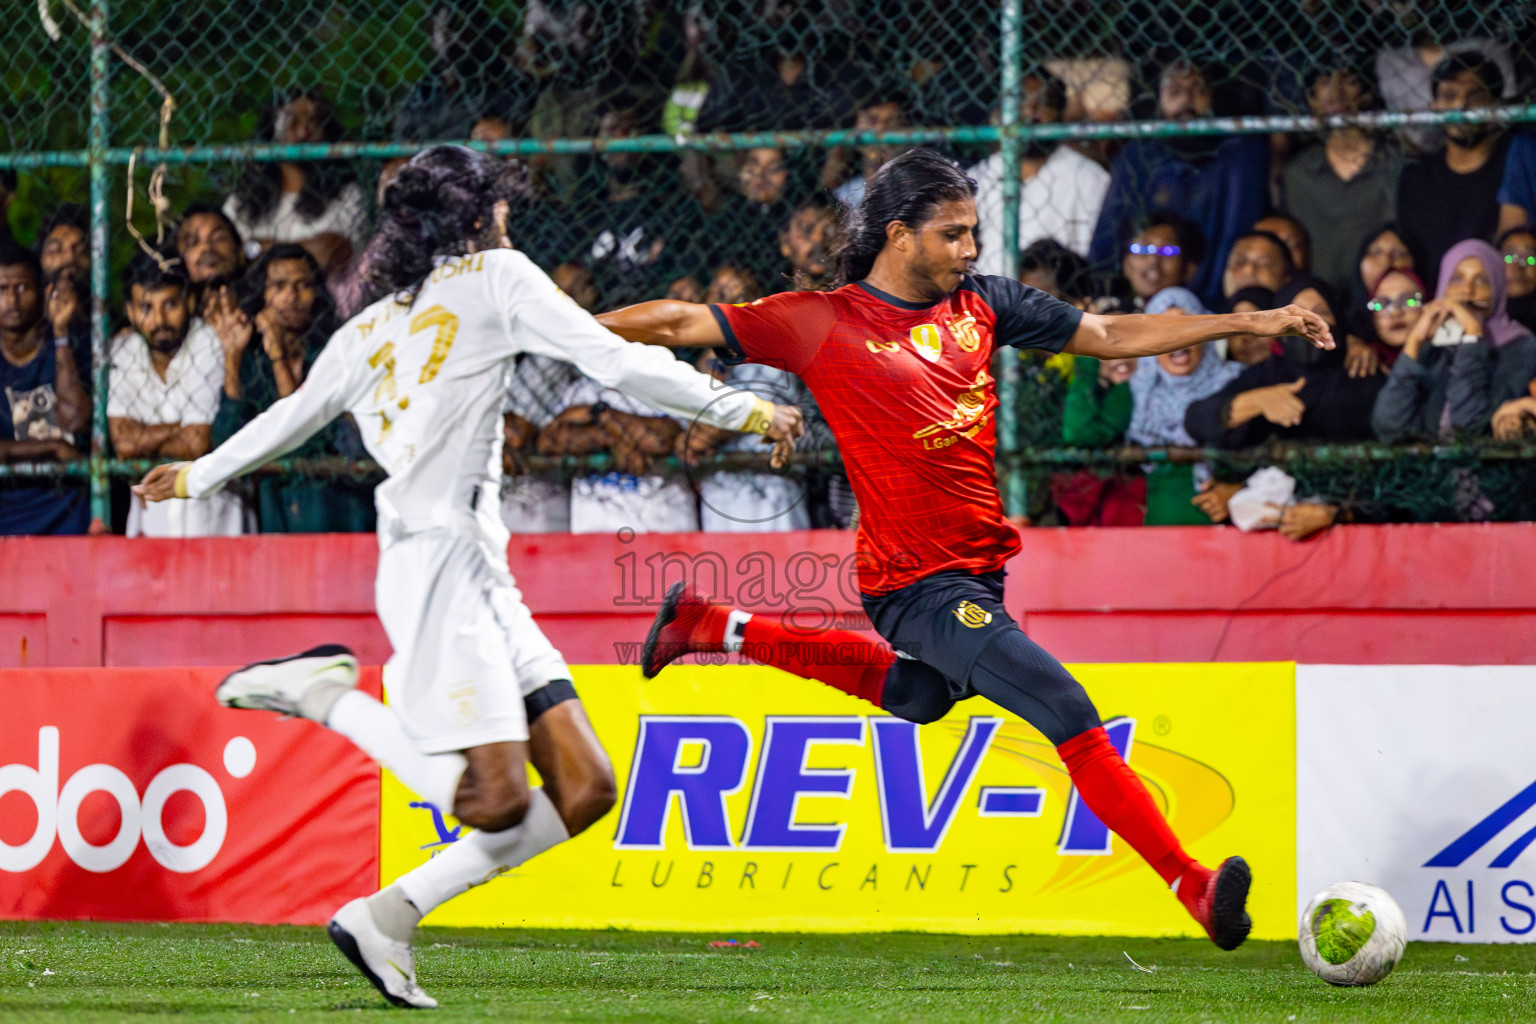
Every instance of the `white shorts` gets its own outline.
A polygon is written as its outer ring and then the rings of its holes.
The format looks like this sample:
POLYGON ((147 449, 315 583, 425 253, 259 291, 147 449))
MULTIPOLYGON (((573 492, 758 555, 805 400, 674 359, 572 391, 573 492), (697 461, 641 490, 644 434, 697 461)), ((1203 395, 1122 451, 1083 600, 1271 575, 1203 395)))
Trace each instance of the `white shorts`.
POLYGON ((440 529, 397 540, 381 551, 376 586, 376 608, 394 651, 383 673, 389 702, 420 751, 427 754, 456 751, 491 743, 529 739, 523 698, 554 680, 572 678, 568 666, 534 621, 508 571, 492 563, 472 537, 440 529))

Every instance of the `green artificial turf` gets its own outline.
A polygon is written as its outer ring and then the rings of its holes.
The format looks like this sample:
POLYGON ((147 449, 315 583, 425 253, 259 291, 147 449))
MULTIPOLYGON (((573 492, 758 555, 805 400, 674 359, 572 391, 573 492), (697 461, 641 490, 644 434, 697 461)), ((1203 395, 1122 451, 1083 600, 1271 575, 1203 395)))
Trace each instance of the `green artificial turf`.
MULTIPOLYGON (((710 949, 707 936, 640 933, 427 929, 419 941, 419 980, 444 1006, 430 1020, 683 1022, 853 1022, 1130 1021, 1397 1022, 1504 1021, 1536 1019, 1536 947, 1413 944, 1395 975, 1370 989, 1332 989, 1304 970, 1292 943, 1252 943, 1229 955, 1199 941, 1024 936, 1007 938, 904 934, 719 936, 760 942, 761 949, 710 949), (1138 971, 1126 953, 1152 972, 1138 971)), ((0 1021, 144 1021, 164 1016, 189 1021, 338 1021, 385 1013, 397 1015, 332 947, 320 929, 208 926, 0 922, 0 1021)))

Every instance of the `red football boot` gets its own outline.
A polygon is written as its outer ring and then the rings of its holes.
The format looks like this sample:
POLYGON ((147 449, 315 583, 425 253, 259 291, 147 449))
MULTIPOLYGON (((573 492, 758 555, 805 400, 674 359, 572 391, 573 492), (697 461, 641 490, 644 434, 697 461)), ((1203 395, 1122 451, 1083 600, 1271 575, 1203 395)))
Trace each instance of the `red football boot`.
POLYGON ((1180 890, 1188 883, 1193 891, 1177 893, 1179 899, 1220 949, 1230 951, 1243 943, 1249 935, 1252 923, 1245 906, 1251 882, 1251 871, 1242 856, 1227 858, 1214 872, 1195 864, 1180 880, 1180 890))
POLYGON ((650 628, 641 653, 641 665, 643 676, 648 679, 653 678, 669 663, 687 654, 726 652, 725 635, 732 608, 713 603, 690 591, 681 580, 670 587, 650 628))

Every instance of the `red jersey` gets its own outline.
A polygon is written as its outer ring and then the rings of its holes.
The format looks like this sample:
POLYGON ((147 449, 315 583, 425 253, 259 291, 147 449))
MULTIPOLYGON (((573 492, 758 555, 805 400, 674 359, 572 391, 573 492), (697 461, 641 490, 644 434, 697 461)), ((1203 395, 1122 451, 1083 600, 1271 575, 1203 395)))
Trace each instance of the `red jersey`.
POLYGON ((805 381, 837 439, 847 474, 859 503, 860 588, 866 595, 884 594, 941 571, 989 572, 1001 568, 1021 547, 1016 529, 1005 519, 994 466, 996 393, 990 370, 994 349, 1003 345, 1062 351, 1081 321, 1080 310, 1006 277, 966 276, 957 291, 931 305, 906 302, 861 282, 829 292, 788 292, 740 305, 710 307, 735 357, 792 371, 805 381))

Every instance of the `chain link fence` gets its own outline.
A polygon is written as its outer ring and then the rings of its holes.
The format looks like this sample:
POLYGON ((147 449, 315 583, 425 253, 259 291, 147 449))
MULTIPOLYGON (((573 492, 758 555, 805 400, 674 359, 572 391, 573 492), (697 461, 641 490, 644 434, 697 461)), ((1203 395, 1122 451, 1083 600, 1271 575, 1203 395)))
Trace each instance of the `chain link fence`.
MULTIPOLYGON (((981 272, 1014 274, 1100 310, 1136 310, 1162 286, 1187 283, 1213 309, 1224 305, 1232 243, 1277 210, 1312 232, 1310 261, 1344 330, 1379 344, 1361 277, 1362 228, 1397 219, 1399 167, 1435 156, 1455 126, 1493 122, 1509 137, 1531 119, 1536 15, 1528 5, 1446 2, 1249 4, 1220 0, 955 4, 946 0, 725 0, 711 4, 634 0, 445 0, 383 4, 354 0, 277 0, 257 6, 224 0, 27 0, 0 29, 13 59, 0 75, 10 231, 58 273, 46 250, 74 227, 89 244, 67 273, 79 301, 66 332, 93 405, 91 431, 45 425, 87 458, 67 463, 27 457, 0 467, 9 489, 50 478, 90 488, 94 518, 126 526, 123 484, 181 443, 128 438, 111 423, 150 401, 112 388, 160 386, 124 368, 142 325, 123 274, 148 247, 182 259, 197 299, 183 346, 201 353, 161 405, 166 419, 209 389, 214 444, 284 391, 263 346, 283 334, 296 378, 334 325, 360 305, 359 259, 393 168, 429 140, 461 140, 527 164, 535 198, 517 217, 514 241, 594 311, 660 296, 727 302, 830 283, 839 205, 857 205, 866 177, 894 154, 919 143, 949 152, 980 181, 981 272), (1329 141, 1384 184, 1343 223, 1318 210, 1305 171, 1321 172, 1329 141), (319 292, 302 327, 254 331, 242 348, 218 328, 236 306, 258 321, 280 279, 302 269, 319 292), (1484 100, 1434 104, 1434 65, 1453 54, 1479 54, 1495 72, 1484 100), (1197 240, 1143 236, 1149 216, 1182 211, 1197 240), (1127 246, 1183 249, 1183 264, 1144 274, 1127 246)), ((1009 355, 999 363, 999 461, 1009 509, 1042 522, 1074 522, 1073 486, 1144 475, 1145 465, 1199 465, 1199 481, 1232 482, 1267 464, 1289 466, 1300 495, 1320 496, 1360 519, 1536 518, 1524 450, 1446 432, 1458 445, 1385 447, 1366 434, 1314 448, 1126 447, 1125 429, 1088 447, 1063 436, 1072 362, 1009 355)), ((657 476, 701 492, 700 458, 749 475, 754 454, 725 438, 679 440, 664 428, 596 452, 559 447, 549 429, 567 410, 604 399, 562 373, 536 367, 508 395, 509 470, 559 491, 577 481, 657 476)), ((363 528, 374 470, 345 424, 258 479, 243 495, 245 529, 363 528)), ((850 508, 829 433, 819 431, 791 489, 816 525, 846 524, 850 508)), ((1407 226, 1401 240, 1431 292, 1437 252, 1407 226)), ((535 516, 539 486, 519 484, 522 514, 535 516)))

